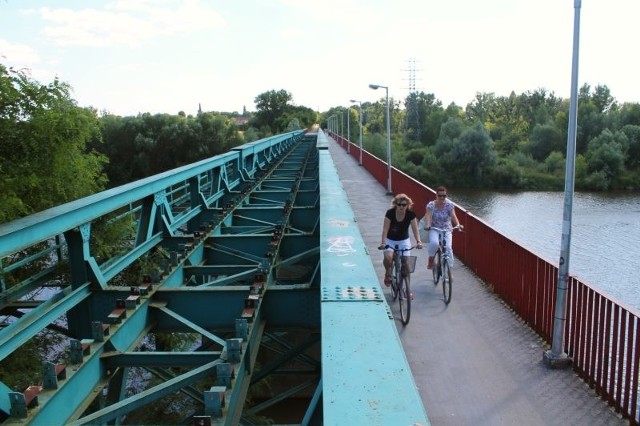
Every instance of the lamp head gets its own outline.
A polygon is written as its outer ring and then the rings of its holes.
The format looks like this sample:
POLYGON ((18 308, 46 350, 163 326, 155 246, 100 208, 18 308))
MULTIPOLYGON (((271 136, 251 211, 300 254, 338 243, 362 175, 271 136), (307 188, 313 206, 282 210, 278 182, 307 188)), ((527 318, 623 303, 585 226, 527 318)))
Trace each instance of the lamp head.
POLYGON ((374 89, 372 90, 377 90, 380 86, 375 84, 369 84, 369 88, 374 89))

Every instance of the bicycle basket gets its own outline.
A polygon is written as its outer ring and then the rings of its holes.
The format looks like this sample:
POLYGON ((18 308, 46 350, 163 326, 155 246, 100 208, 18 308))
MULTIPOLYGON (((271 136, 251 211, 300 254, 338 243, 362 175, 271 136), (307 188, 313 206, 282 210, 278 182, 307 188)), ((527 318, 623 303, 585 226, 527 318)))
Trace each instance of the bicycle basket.
POLYGON ((404 258, 406 261, 406 265, 409 273, 414 273, 417 259, 417 256, 405 256, 404 258))

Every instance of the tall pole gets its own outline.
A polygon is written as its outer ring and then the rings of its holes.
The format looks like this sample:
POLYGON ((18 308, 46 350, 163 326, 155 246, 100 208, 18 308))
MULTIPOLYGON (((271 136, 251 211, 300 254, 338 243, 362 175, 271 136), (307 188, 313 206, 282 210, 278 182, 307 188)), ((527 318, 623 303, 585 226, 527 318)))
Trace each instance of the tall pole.
POLYGON ((360 102, 359 109, 359 160, 359 165, 361 166, 363 165, 362 156, 363 145, 362 142, 363 119, 362 112, 362 106, 360 102))
POLYGON ((359 104, 359 142, 359 165, 362 166, 362 105, 361 101, 355 100, 350 100, 350 102, 359 104))
POLYGON ((574 0, 574 24, 571 92, 567 146, 567 155, 565 177, 565 191, 561 245, 559 262, 558 285, 553 330, 552 348, 544 353, 543 359, 547 365, 553 368, 566 367, 572 362, 564 350, 564 344, 567 310, 567 294, 570 280, 569 271, 572 209, 574 186, 577 116, 578 91, 579 33, 581 0, 574 0))
POLYGON ((346 109, 347 119, 347 152, 350 153, 350 147, 351 143, 350 138, 350 108, 348 108, 346 109))
POLYGON ((392 194, 391 173, 391 151, 390 128, 390 115, 389 104, 388 87, 385 87, 386 93, 386 122, 387 144, 387 194, 392 194))
POLYGON ((387 194, 393 194, 392 190, 391 173, 392 166, 391 165, 391 151, 390 128, 389 100, 388 90, 388 86, 377 85, 375 84, 371 84, 368 86, 372 89, 376 90, 379 88, 384 88, 386 92, 386 122, 387 144, 387 194))

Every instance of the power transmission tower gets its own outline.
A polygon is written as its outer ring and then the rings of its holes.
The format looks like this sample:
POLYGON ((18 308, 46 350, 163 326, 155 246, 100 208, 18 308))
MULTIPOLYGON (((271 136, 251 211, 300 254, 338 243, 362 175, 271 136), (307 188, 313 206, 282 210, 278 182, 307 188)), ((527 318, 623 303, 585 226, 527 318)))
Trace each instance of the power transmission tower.
POLYGON ((407 98, 404 128, 405 138, 414 141, 420 140, 422 126, 421 125, 420 115, 417 101, 416 80, 416 71, 417 71, 415 58, 410 58, 408 61, 408 69, 404 70, 408 72, 409 92, 407 98))

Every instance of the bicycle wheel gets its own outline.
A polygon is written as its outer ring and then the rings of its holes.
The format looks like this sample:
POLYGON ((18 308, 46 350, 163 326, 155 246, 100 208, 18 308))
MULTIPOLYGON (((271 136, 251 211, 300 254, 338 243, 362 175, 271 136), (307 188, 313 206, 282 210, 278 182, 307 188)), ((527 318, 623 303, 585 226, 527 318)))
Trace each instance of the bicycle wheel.
POLYGON ((398 275, 399 275, 396 271, 395 264, 393 264, 391 270, 391 275, 392 279, 391 288, 391 292, 393 300, 395 301, 398 296, 398 275))
POLYGON ((433 259, 432 272, 434 285, 438 286, 437 285, 439 281, 441 275, 440 266, 440 250, 438 250, 435 254, 433 259))
POLYGON ((452 276, 450 267, 448 262, 446 260, 442 265, 443 288, 443 292, 444 300, 445 304, 449 304, 451 299, 452 285, 452 276))
POLYGON ((411 311, 411 303, 410 282, 409 278, 405 276, 401 278, 400 284, 398 289, 399 295, 399 303, 401 319, 402 324, 406 326, 409 322, 411 311))

